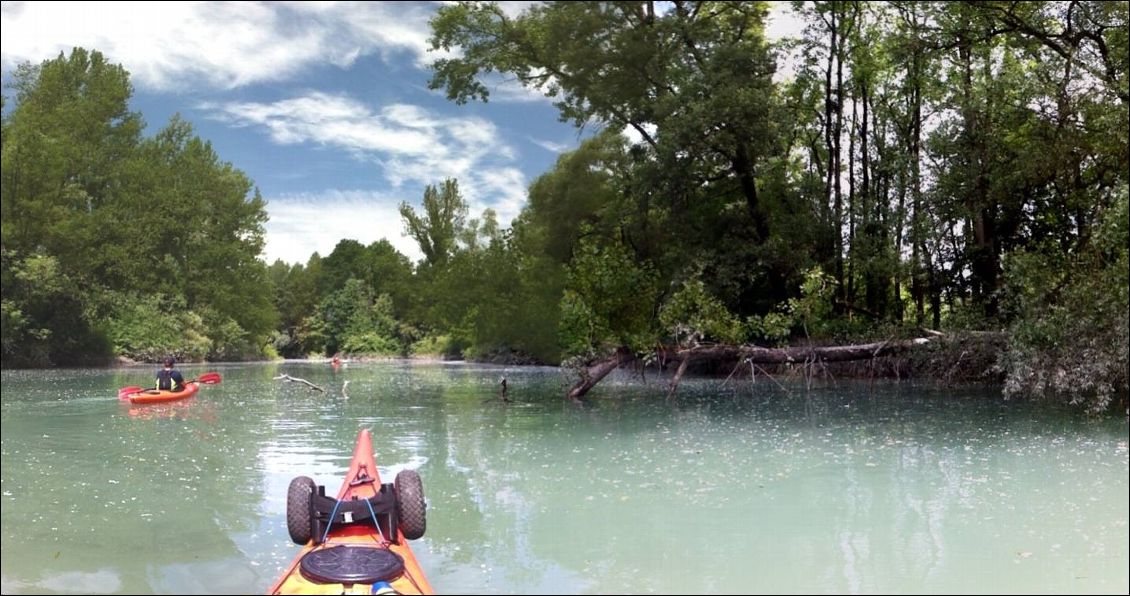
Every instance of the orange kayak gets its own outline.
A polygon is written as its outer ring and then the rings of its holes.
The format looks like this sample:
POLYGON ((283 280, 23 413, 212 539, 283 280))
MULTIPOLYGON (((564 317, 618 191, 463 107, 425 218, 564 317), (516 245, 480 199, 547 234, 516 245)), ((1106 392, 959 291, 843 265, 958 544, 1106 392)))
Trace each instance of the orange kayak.
POLYGON ((160 390, 152 389, 129 394, 127 396, 131 403, 136 404, 158 403, 178 400, 193 397, 199 389, 199 384, 194 382, 188 382, 182 391, 176 392, 165 390, 160 390))
POLYGON ((348 472, 336 498, 325 496, 325 486, 316 486, 312 479, 301 475, 290 482, 287 498, 287 525, 291 538, 303 547, 295 559, 271 587, 267 594, 435 594, 407 542, 422 537, 425 530, 426 506, 419 474, 412 470, 404 470, 397 474, 394 483, 382 484, 375 464, 370 431, 363 428, 359 434, 348 472))

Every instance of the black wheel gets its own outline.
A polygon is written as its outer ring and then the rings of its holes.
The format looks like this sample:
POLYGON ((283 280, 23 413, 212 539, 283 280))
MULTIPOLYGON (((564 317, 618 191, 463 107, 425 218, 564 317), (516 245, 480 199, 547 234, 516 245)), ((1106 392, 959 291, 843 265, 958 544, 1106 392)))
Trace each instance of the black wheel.
POLYGON ((420 476, 414 470, 403 470, 397 474, 394 484, 399 511, 399 523, 400 529, 406 539, 413 540, 423 537, 426 527, 426 505, 420 476))
POLYGON ((315 483, 310 477, 300 476, 294 478, 290 483, 287 496, 287 527, 291 538, 296 544, 304 545, 310 541, 312 531, 310 503, 316 489, 315 483))

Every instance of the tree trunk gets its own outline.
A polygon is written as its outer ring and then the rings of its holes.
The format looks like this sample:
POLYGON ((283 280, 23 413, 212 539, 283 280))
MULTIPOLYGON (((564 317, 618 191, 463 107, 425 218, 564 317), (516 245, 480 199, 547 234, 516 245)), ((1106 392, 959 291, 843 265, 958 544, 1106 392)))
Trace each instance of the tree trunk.
POLYGON ((921 168, 921 143, 922 121, 921 81, 922 71, 920 50, 916 45, 912 59, 911 74, 911 130, 909 151, 911 163, 912 221, 911 227, 912 243, 912 269, 911 292, 915 305, 915 320, 917 325, 921 326, 925 324, 925 316, 924 301, 929 264, 929 258, 925 244, 926 226, 922 191, 921 168))
POLYGON ((673 396, 682 377, 685 373, 690 362, 690 358, 683 358, 680 363, 669 385, 669 396, 673 396))
MULTIPOLYGON (((858 102, 854 97, 849 131, 848 172, 848 204, 847 208, 848 218, 848 258, 845 275, 846 279, 846 288, 843 295, 849 307, 855 304, 856 299, 854 277, 854 267, 857 259, 856 223, 857 202, 855 172, 854 168, 858 112, 858 102)), ((853 311, 849 310, 847 314, 850 320, 853 311)))
POLYGON ((582 378, 567 392, 567 400, 578 401, 594 386, 615 369, 635 359, 634 354, 627 348, 622 346, 611 356, 592 364, 582 373, 582 378))
MULTIPOLYGON (((716 360, 721 361, 744 361, 754 364, 782 364, 812 362, 836 362, 866 360, 896 354, 944 338, 944 334, 932 332, 933 337, 838 346, 771 348, 746 345, 715 345, 670 351, 668 361, 678 360, 680 364, 669 386, 669 396, 673 394, 692 361, 716 360)), ((582 377, 567 393, 567 400, 580 401, 583 396, 606 376, 618 367, 635 360, 635 355, 625 347, 620 347, 616 353, 591 365, 582 373, 582 377)))
POLYGON ((833 210, 835 182, 838 177, 836 154, 834 118, 836 111, 833 83, 834 64, 837 45, 837 25, 835 2, 830 3, 829 18, 826 22, 828 27, 829 40, 824 89, 824 138, 828 164, 826 174, 824 199, 821 210, 826 228, 821 235, 822 253, 820 257, 826 267, 830 265, 834 267, 838 253, 833 235, 839 234, 839 228, 835 221, 837 215, 833 210))
POLYGON ((732 161, 731 165, 738 180, 747 204, 747 209, 753 223, 756 236, 755 242, 760 243, 767 241, 769 234, 768 223, 760 207, 756 183, 756 174, 753 161, 744 142, 739 139, 737 149, 732 161))
MULTIPOLYGON (((997 291, 999 283, 998 272, 1000 268, 996 238, 996 208, 989 193, 988 164, 986 137, 987 132, 986 114, 991 112, 991 106, 982 107, 974 89, 974 43, 971 38, 973 26, 970 17, 966 15, 958 46, 958 56, 961 66, 963 142, 966 159, 966 175, 969 180, 965 200, 966 207, 970 215, 974 243, 970 260, 974 297, 987 318, 995 318, 998 311, 997 291)), ((991 59, 986 55, 984 59, 987 69, 991 59)), ((992 76, 989 69, 986 76, 992 76)))
POLYGON ((742 360, 757 364, 777 364, 800 363, 808 361, 838 362, 870 359, 900 352, 929 343, 932 338, 915 338, 917 339, 877 342, 840 346, 825 346, 817 347, 809 346, 782 348, 768 348, 753 346, 720 345, 687 349, 677 352, 673 358, 692 360, 742 360))
MULTIPOLYGON (((837 65, 836 86, 836 115, 834 135, 834 211, 835 222, 834 226, 835 272, 837 284, 836 293, 842 304, 846 303, 843 234, 844 212, 841 176, 842 168, 842 134, 844 115, 843 66, 845 35, 841 32, 837 43, 836 31, 833 31, 833 42, 837 65)), ((833 21, 836 29, 843 26, 843 8, 842 3, 840 7, 841 15, 833 21)), ((849 154, 849 168, 851 158, 849 154)))

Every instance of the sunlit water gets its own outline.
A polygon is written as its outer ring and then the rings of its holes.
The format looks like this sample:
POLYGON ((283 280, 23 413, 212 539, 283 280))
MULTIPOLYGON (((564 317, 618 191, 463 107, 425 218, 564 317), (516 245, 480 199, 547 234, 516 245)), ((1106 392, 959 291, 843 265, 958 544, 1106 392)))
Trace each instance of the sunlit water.
POLYGON ((588 407, 563 403, 563 376, 554 369, 399 363, 351 364, 336 373, 326 364, 282 363, 186 367, 186 377, 216 369, 225 379, 186 402, 133 408, 116 400, 117 387, 149 382, 149 369, 2 372, 2 589, 4 593, 255 593, 264 591, 298 551, 285 530, 285 493, 292 476, 307 475, 337 491, 359 428, 370 428, 385 481, 405 466, 420 471, 429 505, 427 535, 413 547, 436 590, 449 593, 916 593, 988 592, 1128 593, 1128 463, 1126 418, 1097 420, 971 391, 951 392, 907 384, 829 383, 810 391, 769 381, 686 380, 671 401, 653 377, 646 386, 625 373, 598 386, 588 407), (325 394, 272 378, 284 372, 327 388, 325 394), (496 400, 501 375, 509 379, 511 404, 496 400))

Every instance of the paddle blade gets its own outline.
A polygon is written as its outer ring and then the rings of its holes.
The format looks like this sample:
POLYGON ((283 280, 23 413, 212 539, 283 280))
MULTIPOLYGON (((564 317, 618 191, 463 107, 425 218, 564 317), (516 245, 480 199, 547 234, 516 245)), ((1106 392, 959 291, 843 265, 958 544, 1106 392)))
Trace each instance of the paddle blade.
POLYGON ((128 397, 130 394, 137 393, 143 390, 143 388, 138 386, 128 386, 123 388, 119 390, 118 395, 118 400, 128 400, 128 397))
POLYGON ((216 384, 220 383, 222 379, 220 374, 215 372, 210 372, 202 375, 198 377, 197 382, 203 384, 216 384))

